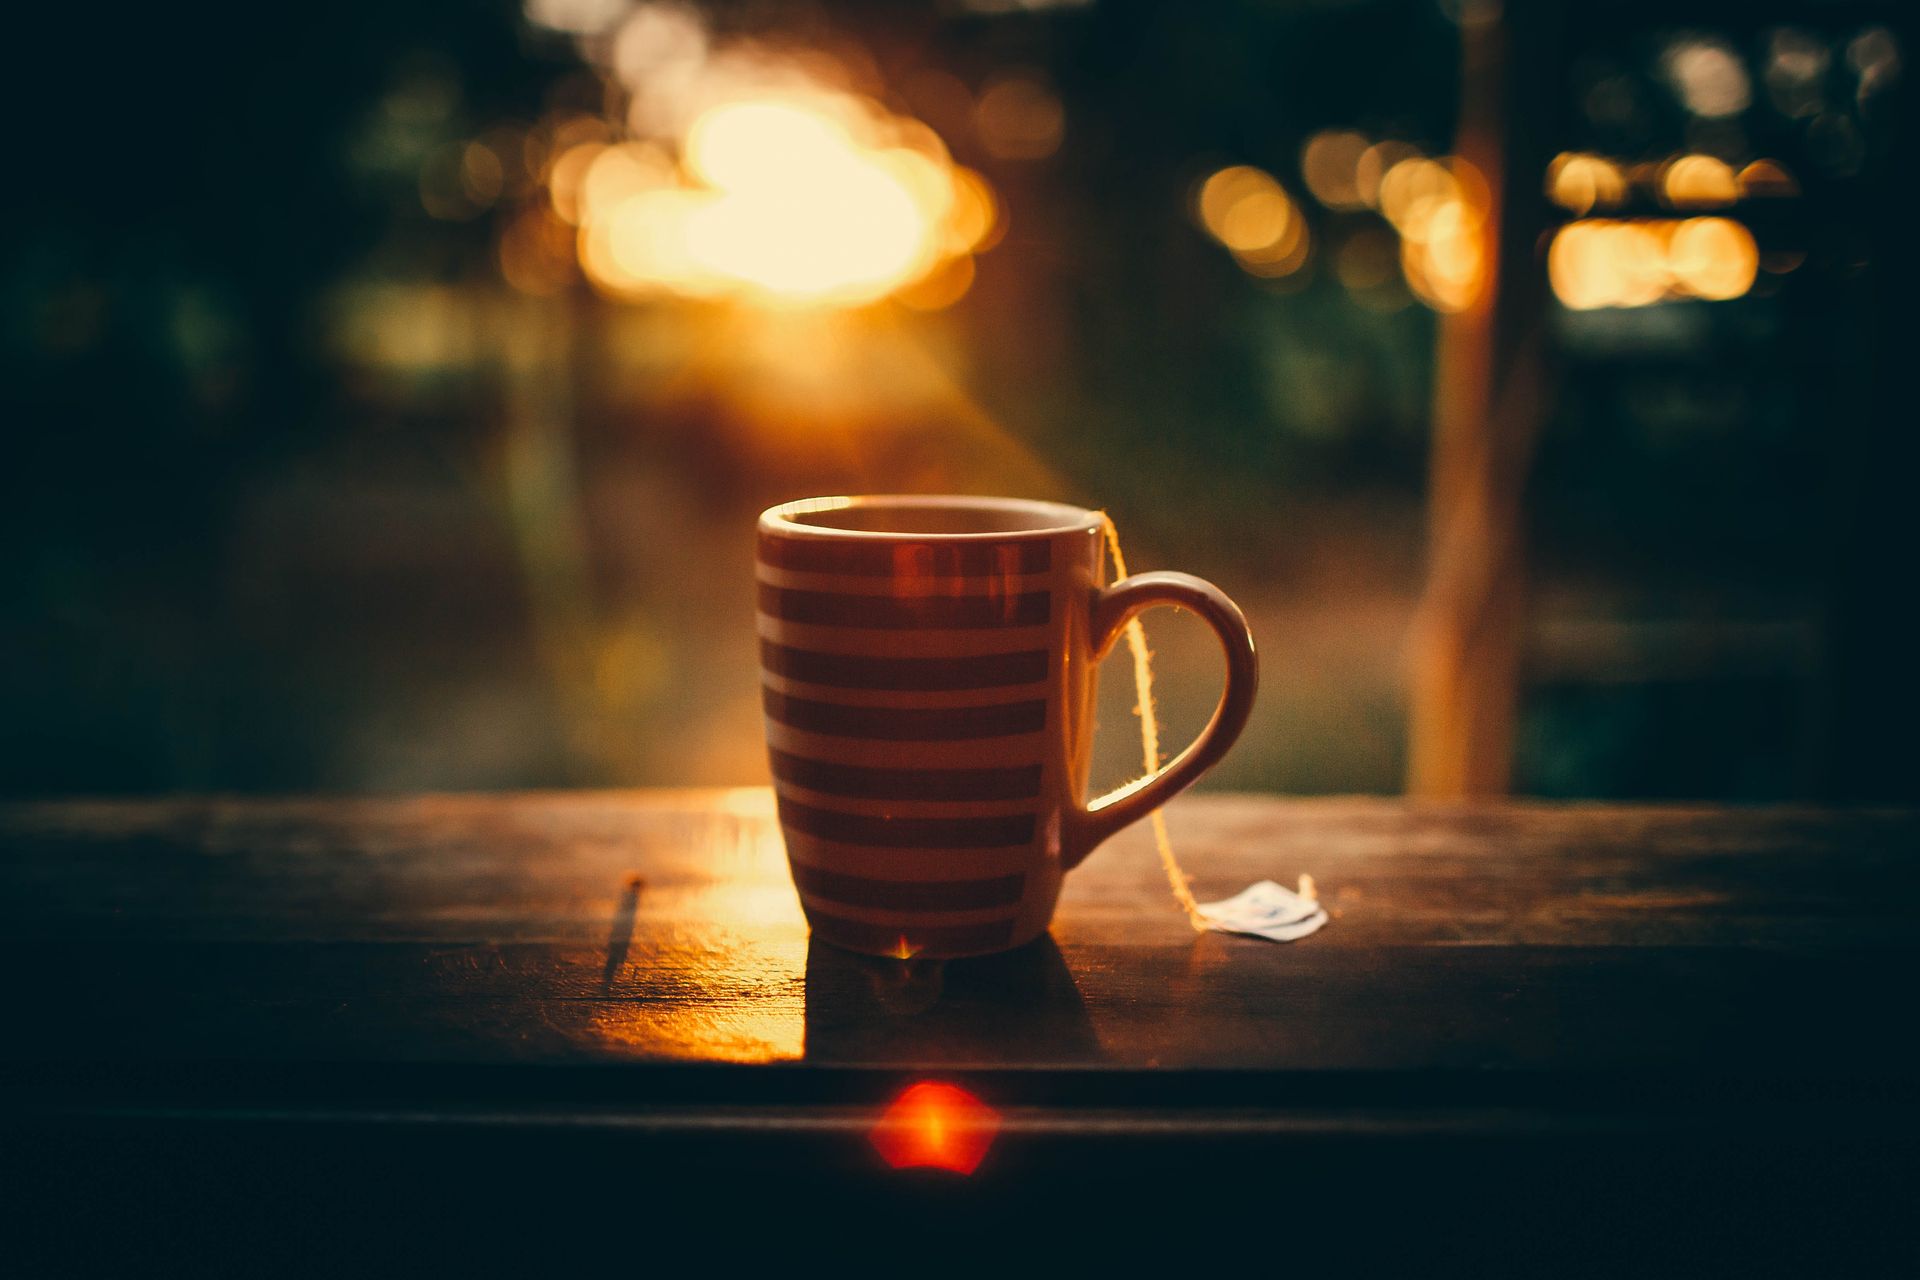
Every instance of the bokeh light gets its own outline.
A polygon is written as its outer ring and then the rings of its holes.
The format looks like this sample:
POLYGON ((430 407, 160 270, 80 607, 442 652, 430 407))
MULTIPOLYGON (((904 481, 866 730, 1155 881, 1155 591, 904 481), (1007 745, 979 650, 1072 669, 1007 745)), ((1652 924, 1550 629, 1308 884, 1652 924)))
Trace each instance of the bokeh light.
POLYGON ((1443 313, 1466 310, 1481 294, 1488 272, 1485 220, 1490 198, 1484 178, 1471 165, 1456 157, 1437 161, 1415 156, 1401 160, 1382 178, 1377 195, 1380 212, 1401 233, 1401 266, 1409 287, 1425 304, 1443 313))
POLYGON ((1037 160, 1052 155, 1060 146, 1065 130, 1065 110, 1057 95, 1038 72, 1018 71, 998 77, 981 93, 976 110, 976 128, 982 144, 993 157, 1005 160, 1037 160))
POLYGON ((600 142, 575 143, 560 153, 548 170, 547 183, 552 206, 559 217, 568 224, 578 225, 581 220, 581 195, 586 176, 594 161, 606 147, 600 142))
POLYGON ((1803 119, 1819 113, 1826 104, 1823 84, 1832 61, 1832 51, 1826 41, 1810 32, 1795 27, 1780 27, 1771 32, 1763 76, 1772 105, 1783 115, 1803 119))
POLYGON ((1662 67, 1677 96, 1692 114, 1709 119, 1735 116, 1747 108, 1751 99, 1750 77, 1740 56, 1728 45, 1716 39, 1688 37, 1674 41, 1662 54, 1662 67))
MULTIPOLYGON (((1334 273, 1344 287, 1357 294, 1365 295, 1396 281, 1399 274, 1398 250, 1393 237, 1383 230, 1369 226, 1356 231, 1342 241, 1334 255, 1334 273)), ((1403 304, 1406 298, 1402 292, 1399 298, 1403 304)))
POLYGON ((1360 163, 1370 144, 1364 136, 1351 130, 1327 130, 1314 135, 1303 148, 1301 158, 1302 176, 1310 192, 1326 207, 1337 210, 1356 210, 1367 207, 1368 200, 1361 194, 1358 180, 1360 163))
MULTIPOLYGON (((1356 299, 1374 310, 1405 305, 1405 291, 1382 288, 1393 280, 1395 259, 1408 288, 1427 306, 1441 312, 1462 312, 1481 296, 1489 275, 1486 221, 1491 198, 1485 178, 1459 157, 1428 158, 1409 144, 1387 140, 1372 143, 1352 130, 1328 130, 1314 136, 1302 149, 1301 170, 1316 199, 1329 208, 1350 212, 1373 207, 1399 237, 1399 242, 1376 226, 1358 228, 1336 238, 1332 256, 1333 274, 1356 299)), ((1311 234, 1303 211, 1272 175, 1254 166, 1234 165, 1211 174, 1198 189, 1195 203, 1198 222, 1253 276, 1275 279, 1295 274, 1308 260, 1311 234)))
POLYGON ((1441 312, 1465 311, 1480 295, 1488 276, 1483 214, 1467 200, 1451 200, 1437 207, 1421 227, 1422 235, 1403 238, 1401 249, 1402 267, 1410 288, 1428 305, 1441 312))
POLYGON ((1200 187, 1196 204, 1200 222, 1215 239, 1230 250, 1243 269, 1256 277, 1277 278, 1295 273, 1306 260, 1310 237, 1302 212, 1273 176, 1253 166, 1230 166, 1211 175, 1200 187))
POLYGON ((1355 176, 1356 194, 1366 206, 1378 205, 1380 188, 1385 175, 1402 161, 1420 156, 1418 149, 1404 142, 1389 139, 1378 142, 1367 148, 1356 163, 1355 176))
POLYGON ((1859 78, 1856 97, 1863 103, 1899 78, 1901 67, 1900 51, 1892 32, 1885 27, 1870 27, 1860 32, 1847 45, 1846 62, 1859 78))
POLYGON ((572 35, 589 36, 597 34, 612 26, 627 10, 626 0, 525 0, 524 11, 529 21, 540 27, 572 35))
POLYGON ((1793 197, 1800 194, 1800 186, 1797 179, 1779 163, 1765 158, 1751 162, 1736 175, 1742 197, 1765 199, 1793 197))
POLYGON ((538 296, 557 294, 578 280, 573 229, 543 205, 535 204, 519 210, 502 232, 498 246, 498 256, 502 275, 512 287, 523 293, 538 296))
POLYGON ((1665 167, 1661 180, 1661 194, 1667 204, 1675 208, 1719 208, 1735 203, 1739 197, 1739 186, 1733 169, 1724 161, 1710 155, 1688 154, 1676 158, 1665 167))
POLYGON ((1576 214, 1584 214, 1596 209, 1605 210, 1616 208, 1625 202, 1628 192, 1627 180, 1619 166, 1605 157, 1582 153, 1561 153, 1548 167, 1546 191, 1556 204, 1576 214))
POLYGON ((1554 295, 1571 310, 1644 306, 1670 299, 1726 300, 1743 296, 1752 286, 1760 260, 1755 241, 1745 225, 1727 218, 1708 217, 1683 220, 1661 219, 1620 220, 1583 218, 1559 230, 1548 251, 1549 278, 1554 295))
POLYGON ((1667 244, 1667 261, 1677 287, 1698 298, 1717 300, 1736 298, 1749 291, 1755 278, 1759 255, 1752 235, 1741 223, 1725 218, 1709 217, 1686 220, 1676 228, 1667 244))

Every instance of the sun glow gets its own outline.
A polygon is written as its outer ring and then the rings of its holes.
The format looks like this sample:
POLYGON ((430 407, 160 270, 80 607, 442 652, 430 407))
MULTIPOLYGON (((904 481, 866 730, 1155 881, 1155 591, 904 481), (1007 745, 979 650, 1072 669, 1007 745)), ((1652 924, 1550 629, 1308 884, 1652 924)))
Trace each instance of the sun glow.
MULTIPOLYGON (((548 29, 599 34, 581 47, 599 65, 610 92, 605 112, 539 126, 534 135, 548 221, 574 228, 579 266, 599 292, 625 301, 667 297, 737 301, 768 309, 856 308, 895 294, 921 310, 951 305, 974 280, 972 257, 992 246, 1003 230, 1000 204, 982 176, 955 163, 934 129, 869 97, 882 90, 870 60, 851 47, 835 53, 721 34, 693 9, 669 0, 605 6, 598 0, 528 0, 529 20, 548 29)), ((487 153, 468 155, 468 187, 498 186, 487 153)), ((517 244, 502 257, 524 268, 527 244, 517 244)), ((518 275, 540 292, 545 279, 522 269, 518 275)), ((466 216, 466 206, 447 199, 447 216, 466 216)))
MULTIPOLYGON (((985 243, 998 220, 991 193, 981 178, 956 166, 928 131, 905 128, 870 105, 833 92, 786 92, 719 102, 692 119, 676 162, 653 144, 625 143, 599 150, 580 177, 571 166, 555 165, 556 207, 577 209, 583 266, 596 285, 613 296, 731 297, 771 307, 856 307, 917 284, 985 243)), ((949 288, 929 294, 946 303, 959 297, 951 282, 971 280, 971 273, 946 273, 949 288)))

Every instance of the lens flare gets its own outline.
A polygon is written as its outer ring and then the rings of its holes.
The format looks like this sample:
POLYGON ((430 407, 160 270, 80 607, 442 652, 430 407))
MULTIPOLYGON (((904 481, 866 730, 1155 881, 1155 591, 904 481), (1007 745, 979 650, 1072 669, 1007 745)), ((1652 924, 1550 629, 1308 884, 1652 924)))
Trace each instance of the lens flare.
POLYGON ((1000 1115, 964 1089, 943 1082, 923 1081, 908 1088, 880 1117, 869 1138, 890 1168, 934 1168, 969 1176, 983 1160, 1000 1129, 1000 1115))

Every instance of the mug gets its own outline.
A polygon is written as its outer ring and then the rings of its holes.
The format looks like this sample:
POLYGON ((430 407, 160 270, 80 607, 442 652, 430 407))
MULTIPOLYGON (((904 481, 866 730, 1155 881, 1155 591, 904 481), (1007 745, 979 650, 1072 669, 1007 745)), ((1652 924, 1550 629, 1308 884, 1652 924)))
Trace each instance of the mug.
POLYGON ((1150 571, 1107 586, 1103 515, 1057 503, 985 497, 871 496, 806 499, 769 508, 759 518, 756 576, 766 738, 782 830, 801 904, 816 938, 856 951, 901 957, 961 957, 1019 947, 1048 929, 1064 875, 1109 836, 1164 804, 1224 755, 1245 726, 1258 686, 1255 646, 1243 614, 1218 587, 1188 574, 1150 571), (1098 664, 1133 616, 1157 604, 1187 608, 1213 627, 1228 658, 1223 694, 1206 729, 1166 767, 1085 804, 1098 664))

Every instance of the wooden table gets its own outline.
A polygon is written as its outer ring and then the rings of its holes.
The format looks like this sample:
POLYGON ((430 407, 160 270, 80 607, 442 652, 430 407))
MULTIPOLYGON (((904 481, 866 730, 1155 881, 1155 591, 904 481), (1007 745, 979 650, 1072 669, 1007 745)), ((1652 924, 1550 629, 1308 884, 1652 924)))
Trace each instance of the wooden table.
POLYGON ((765 791, 744 790, 322 800, 175 799, 24 804, 0 810, 0 911, 7 1015, 0 1114, 19 1202, 50 1220, 106 1197, 230 1238, 237 1216, 205 1207, 246 1202, 248 1222, 304 1220, 313 1204, 364 1214, 398 1183, 486 1168, 494 1196, 446 1193, 445 1213, 524 1205, 557 1193, 535 1169, 619 1170, 572 1181, 566 1203, 679 1195, 679 1213, 742 1196, 743 1176, 787 1210, 847 1194, 899 1198, 897 1212, 1073 1193, 1090 1202, 1153 1192, 1151 1206, 1210 1219, 1285 1204, 1330 1224, 1357 1207, 1443 1230, 1499 1204, 1505 1241, 1519 1218, 1538 1222, 1540 1248, 1582 1228, 1617 1244, 1624 1213, 1642 1236, 1714 1258, 1789 1214, 1830 1228, 1768 1242, 1767 1257, 1830 1259, 1834 1231, 1869 1259, 1910 1258, 1920 1087, 1909 1048, 1920 975, 1920 819, 1912 814, 1537 805, 1429 810, 1386 801, 1191 797, 1169 811, 1176 841, 1203 898, 1310 871, 1335 918, 1319 935, 1292 945, 1193 933, 1175 910, 1143 832, 1128 832, 1070 877, 1051 939, 1006 957, 954 963, 875 961, 808 944, 765 791), (998 1136, 973 1178, 888 1171, 867 1140, 888 1101, 922 1078, 961 1084, 999 1114, 998 1136), (306 1209, 274 1215, 259 1188, 286 1184, 306 1209))

